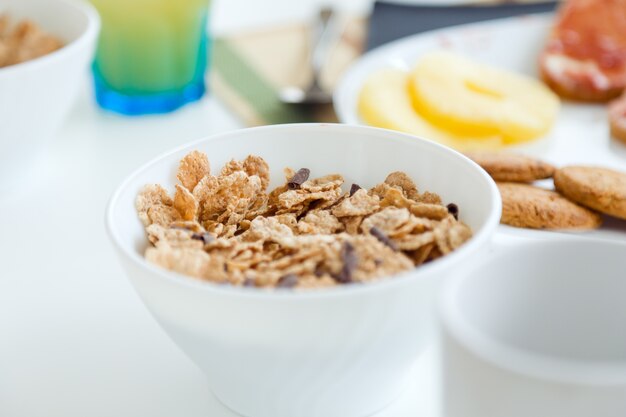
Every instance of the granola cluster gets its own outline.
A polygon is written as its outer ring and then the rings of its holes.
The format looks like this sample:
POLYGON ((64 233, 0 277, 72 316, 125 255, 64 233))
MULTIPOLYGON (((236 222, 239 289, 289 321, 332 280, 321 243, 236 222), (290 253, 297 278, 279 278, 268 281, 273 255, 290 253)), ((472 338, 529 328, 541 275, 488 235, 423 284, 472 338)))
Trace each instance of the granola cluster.
POLYGON ((260 157, 251 155, 242 161, 230 160, 217 175, 212 175, 207 155, 194 150, 181 160, 177 175, 178 182, 173 199, 161 185, 147 185, 136 198, 136 208, 152 245, 144 253, 147 260, 162 267, 203 280, 240 286, 313 288, 370 281, 411 269, 450 253, 472 236, 470 228, 458 220, 458 206, 451 204, 444 206, 439 196, 429 192, 419 193, 415 183, 403 172, 392 172, 383 182, 368 190, 353 183, 348 192, 342 190, 343 176, 335 174, 309 179, 310 171, 305 168, 297 170, 285 169, 285 183, 268 193, 270 180, 268 164, 260 157))
POLYGON ((8 16, 4 15, 0 15, 0 68, 7 66, 21 63, 47 54, 61 48, 64 44, 57 38, 48 34, 41 29, 33 22, 29 20, 24 20, 12 26, 8 16))

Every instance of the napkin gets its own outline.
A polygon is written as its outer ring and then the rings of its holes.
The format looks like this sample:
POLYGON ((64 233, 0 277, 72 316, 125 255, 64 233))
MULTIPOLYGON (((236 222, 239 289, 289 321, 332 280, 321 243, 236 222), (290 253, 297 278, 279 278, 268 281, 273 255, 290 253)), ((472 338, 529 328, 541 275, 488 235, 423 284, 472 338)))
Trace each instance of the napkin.
MULTIPOLYGON (((289 85, 306 86, 311 77, 311 72, 308 57, 309 28, 307 24, 299 24, 215 39, 213 47, 213 66, 210 78, 210 90, 248 126, 301 122, 337 122, 332 105, 306 107, 281 103, 277 96, 279 89, 289 85)), ((321 76, 323 85, 331 91, 347 67, 361 55, 365 41, 366 19, 358 18, 343 18, 341 26, 341 34, 331 51, 321 76)))
MULTIPOLYGON (((213 65, 210 77, 210 90, 248 126, 301 122, 337 122, 332 105, 307 107, 282 104, 276 94, 282 87, 290 85, 306 86, 311 76, 308 60, 309 27, 306 23, 287 26, 217 38, 213 43, 213 65)), ((376 1, 370 19, 343 17, 341 35, 330 54, 322 75, 322 84, 331 90, 339 81, 343 72, 366 50, 405 36, 448 26, 526 14, 552 11, 556 2, 521 4, 442 6, 402 5, 389 2, 376 1)))

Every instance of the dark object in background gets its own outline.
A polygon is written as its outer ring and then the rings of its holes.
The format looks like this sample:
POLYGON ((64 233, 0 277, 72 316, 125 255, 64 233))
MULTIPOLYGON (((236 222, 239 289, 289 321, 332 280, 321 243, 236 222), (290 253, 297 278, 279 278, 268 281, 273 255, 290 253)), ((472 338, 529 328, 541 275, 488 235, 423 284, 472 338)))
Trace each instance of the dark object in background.
POLYGON ((376 1, 369 25, 368 39, 366 44, 368 50, 397 39, 414 34, 450 26, 527 14, 540 13, 553 11, 557 3, 553 1, 531 4, 519 4, 475 5, 438 6, 405 5, 389 3, 382 1, 376 1))

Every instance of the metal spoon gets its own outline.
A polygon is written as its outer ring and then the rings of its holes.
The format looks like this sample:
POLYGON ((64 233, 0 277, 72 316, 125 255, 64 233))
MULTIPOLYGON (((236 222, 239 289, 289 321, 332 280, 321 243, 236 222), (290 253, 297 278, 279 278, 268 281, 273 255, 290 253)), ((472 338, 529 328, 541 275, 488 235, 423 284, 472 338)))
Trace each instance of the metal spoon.
POLYGON ((312 78, 309 86, 305 89, 294 86, 285 87, 279 93, 280 100, 285 103, 294 104, 326 104, 332 102, 332 94, 321 87, 320 82, 321 71, 327 57, 335 36, 334 23, 335 19, 333 9, 325 7, 320 10, 315 29, 311 52, 310 60, 312 71, 312 78))

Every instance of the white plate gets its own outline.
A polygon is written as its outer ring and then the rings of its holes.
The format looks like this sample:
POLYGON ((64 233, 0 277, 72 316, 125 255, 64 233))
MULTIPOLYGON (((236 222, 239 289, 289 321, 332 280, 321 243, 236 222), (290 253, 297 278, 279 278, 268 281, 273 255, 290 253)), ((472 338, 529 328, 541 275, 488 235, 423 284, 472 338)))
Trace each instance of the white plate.
MULTIPOLYGON (((538 57, 549 31, 553 15, 549 13, 501 19, 488 22, 465 25, 433 31, 404 38, 378 48, 364 55, 347 71, 335 92, 334 100, 336 112, 341 122, 351 124, 365 124, 359 117, 357 111, 357 98, 363 83, 370 74, 382 68, 410 69, 423 53, 445 48, 493 65, 537 77, 538 57)), ((557 165, 576 164, 596 164, 626 171, 626 146, 610 139, 605 105, 570 104, 564 102, 556 124, 550 134, 536 142, 516 147, 521 152, 540 157, 557 165)), ((601 230, 577 235, 626 241, 626 222, 607 217, 601 230)), ((501 226, 500 231, 508 235, 532 238, 567 237, 572 234, 526 230, 501 226)))

